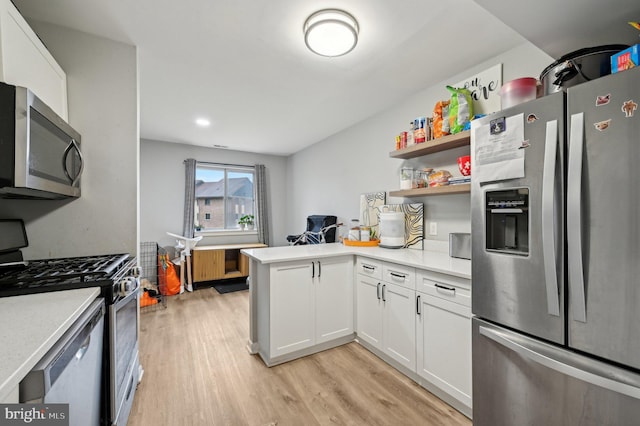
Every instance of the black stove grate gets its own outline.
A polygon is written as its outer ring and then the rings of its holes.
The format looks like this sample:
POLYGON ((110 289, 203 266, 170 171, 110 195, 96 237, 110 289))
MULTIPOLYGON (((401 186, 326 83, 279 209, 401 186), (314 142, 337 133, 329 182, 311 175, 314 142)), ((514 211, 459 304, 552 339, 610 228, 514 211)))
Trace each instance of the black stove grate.
POLYGON ((134 259, 128 254, 89 256, 28 261, 25 266, 13 267, 5 271, 0 270, 0 296, 34 293, 38 292, 85 287, 95 284, 96 286, 107 285, 110 279, 123 269, 128 269, 130 263, 129 259, 134 259))

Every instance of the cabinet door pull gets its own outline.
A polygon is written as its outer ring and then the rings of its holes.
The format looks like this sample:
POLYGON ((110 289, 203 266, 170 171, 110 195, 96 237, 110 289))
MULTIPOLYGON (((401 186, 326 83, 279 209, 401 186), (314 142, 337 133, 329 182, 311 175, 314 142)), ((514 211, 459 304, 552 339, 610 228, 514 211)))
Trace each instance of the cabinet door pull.
POLYGON ((382 299, 385 303, 386 302, 385 293, 386 284, 383 284, 382 287, 382 299))
POLYGON ((363 264, 362 267, 364 269, 371 271, 375 270, 375 267, 370 266, 365 264, 363 264))
POLYGON ((377 284, 377 299, 379 300, 381 299, 380 290, 380 285, 382 284, 378 283, 377 284))
POLYGON ((420 309, 421 301, 421 296, 419 295, 417 295, 416 302, 416 311, 417 315, 421 315, 420 309))
POLYGON ((315 262, 312 262, 312 278, 315 278, 315 262))
POLYGON ((457 290, 453 287, 450 287, 446 286, 436 283, 435 286, 437 291, 445 293, 447 293, 452 296, 455 296, 455 291, 457 290))
POLYGON ((321 274, 321 263, 322 262, 318 261, 318 278, 320 278, 321 274))
POLYGON ((399 278, 403 280, 405 280, 406 276, 406 275, 394 273, 395 272, 390 272, 390 274, 392 277, 399 278))

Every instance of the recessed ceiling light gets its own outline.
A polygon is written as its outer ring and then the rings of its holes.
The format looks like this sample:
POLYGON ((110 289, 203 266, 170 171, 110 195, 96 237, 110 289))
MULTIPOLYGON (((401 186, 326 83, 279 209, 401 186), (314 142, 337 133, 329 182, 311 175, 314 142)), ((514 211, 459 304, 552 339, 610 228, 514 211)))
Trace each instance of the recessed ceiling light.
POLYGON ((308 17, 303 26, 303 30, 306 44, 309 49, 315 53, 322 56, 334 57, 341 56, 351 51, 356 45, 358 41, 359 26, 354 17, 348 13, 344 11, 336 9, 325 9, 314 13, 308 17))
POLYGON ((195 120, 196 124, 201 127, 207 127, 211 125, 210 120, 209 120, 205 118, 199 118, 195 120))

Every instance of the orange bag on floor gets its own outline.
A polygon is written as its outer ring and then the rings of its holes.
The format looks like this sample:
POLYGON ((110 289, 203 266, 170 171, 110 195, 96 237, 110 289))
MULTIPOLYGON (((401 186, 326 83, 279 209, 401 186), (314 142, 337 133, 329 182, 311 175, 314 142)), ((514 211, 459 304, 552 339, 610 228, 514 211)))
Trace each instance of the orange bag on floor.
POLYGON ((161 294, 166 295, 177 295, 180 291, 180 280, 173 264, 169 259, 168 254, 158 255, 159 281, 159 286, 161 294))
POLYGON ((150 296, 147 291, 143 291, 143 293, 140 299, 140 308, 153 305, 158 303, 158 300, 155 298, 150 296))

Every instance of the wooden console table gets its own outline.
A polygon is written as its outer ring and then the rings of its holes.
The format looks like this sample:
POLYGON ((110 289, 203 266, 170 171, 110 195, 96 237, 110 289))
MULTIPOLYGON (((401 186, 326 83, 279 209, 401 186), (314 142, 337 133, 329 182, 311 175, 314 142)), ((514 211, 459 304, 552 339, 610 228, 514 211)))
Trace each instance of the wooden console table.
POLYGON ((267 247, 267 245, 259 243, 248 243, 246 244, 236 244, 220 245, 198 246, 192 249, 193 273, 193 282, 199 282, 210 281, 223 279, 247 277, 249 274, 249 259, 239 251, 242 249, 249 248, 258 248, 267 247))

